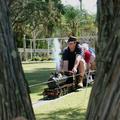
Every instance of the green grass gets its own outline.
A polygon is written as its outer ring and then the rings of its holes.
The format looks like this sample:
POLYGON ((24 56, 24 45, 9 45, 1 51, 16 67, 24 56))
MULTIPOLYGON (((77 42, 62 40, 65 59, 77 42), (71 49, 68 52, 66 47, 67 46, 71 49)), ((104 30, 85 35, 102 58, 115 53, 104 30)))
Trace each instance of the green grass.
MULTIPOLYGON (((84 120, 85 118, 86 110, 90 93, 91 89, 91 87, 87 88, 84 88, 82 91, 76 92, 71 93, 53 101, 51 101, 43 105, 36 108, 34 108, 35 113, 36 117, 36 120, 84 120)), ((39 83, 46 82, 48 79, 51 73, 55 71, 55 64, 53 63, 38 63, 36 64, 23 64, 23 67, 26 78, 30 86, 34 84, 39 83)), ((44 97, 41 95, 45 87, 48 87, 44 84, 40 84, 40 85, 32 87, 30 87, 31 92, 30 96, 33 103, 39 101, 39 100, 44 97)))
POLYGON ((64 96, 64 97, 59 98, 61 99, 56 99, 55 101, 51 101, 48 103, 37 108, 34 108, 35 113, 36 115, 36 119, 39 120, 85 120, 86 109, 87 107, 89 97, 91 89, 92 88, 87 88, 86 90, 86 88, 83 90, 78 92, 74 92, 64 96))
MULTIPOLYGON (((52 71, 53 73, 55 70, 55 63, 37 63, 35 64, 23 64, 23 68, 24 70, 25 76, 29 84, 29 86, 39 83, 47 82, 48 79, 52 71)), ((31 94, 30 95, 32 99, 32 102, 34 102, 38 100, 44 96, 41 95, 45 87, 47 87, 46 84, 40 84, 40 85, 32 87, 30 87, 31 94)))

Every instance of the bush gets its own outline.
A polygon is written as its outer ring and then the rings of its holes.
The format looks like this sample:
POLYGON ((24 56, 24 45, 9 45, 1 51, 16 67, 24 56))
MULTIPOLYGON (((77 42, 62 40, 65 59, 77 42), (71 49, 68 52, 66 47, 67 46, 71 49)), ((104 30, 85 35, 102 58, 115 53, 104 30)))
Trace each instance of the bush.
POLYGON ((53 60, 53 58, 49 56, 44 56, 40 57, 36 56, 37 57, 34 57, 30 60, 33 61, 48 61, 53 60))
POLYGON ((41 57, 34 57, 30 60, 33 61, 40 61, 41 59, 41 57))

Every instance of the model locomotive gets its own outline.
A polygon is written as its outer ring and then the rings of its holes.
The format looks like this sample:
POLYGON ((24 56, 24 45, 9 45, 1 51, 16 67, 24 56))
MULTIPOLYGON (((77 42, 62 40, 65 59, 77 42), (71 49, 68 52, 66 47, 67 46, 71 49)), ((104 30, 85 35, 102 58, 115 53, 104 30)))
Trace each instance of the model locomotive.
POLYGON ((71 91, 75 89, 75 85, 74 76, 69 76, 71 75, 61 73, 57 73, 55 72, 54 74, 53 72, 48 80, 48 84, 47 82, 48 88, 44 89, 43 96, 49 98, 55 98, 63 95, 66 94, 71 91))
POLYGON ((55 72, 54 74, 53 72, 48 80, 48 84, 47 82, 48 88, 45 88, 43 92, 44 99, 45 98, 56 98, 58 97, 66 94, 77 89, 78 79, 79 75, 75 75, 67 72, 63 74, 64 73, 57 73, 55 72))

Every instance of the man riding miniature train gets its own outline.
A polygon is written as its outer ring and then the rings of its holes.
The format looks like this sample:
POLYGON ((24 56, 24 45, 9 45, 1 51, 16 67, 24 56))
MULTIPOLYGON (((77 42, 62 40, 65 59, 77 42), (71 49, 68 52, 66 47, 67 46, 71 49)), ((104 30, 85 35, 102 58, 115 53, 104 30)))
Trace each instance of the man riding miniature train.
MULTIPOLYGON (((83 86, 83 80, 85 73, 86 69, 89 69, 91 59, 92 55, 88 50, 84 48, 84 46, 81 47, 81 46, 77 41, 76 37, 72 36, 70 36, 67 42, 67 47, 65 48, 64 49, 62 53, 62 57, 61 70, 63 72, 68 72, 74 74, 79 74, 77 87, 80 88, 84 87, 83 86)), ((93 62, 93 59, 92 60, 93 62)))
POLYGON ((77 41, 76 37, 72 36, 70 36, 67 42, 67 47, 65 48, 64 49, 62 53, 62 62, 61 67, 63 72, 69 72, 74 74, 78 73, 80 74, 78 80, 79 84, 78 82, 78 87, 81 87, 79 88, 83 87, 83 79, 85 72, 86 68, 85 61, 82 56, 82 51, 80 47, 78 42, 77 41))

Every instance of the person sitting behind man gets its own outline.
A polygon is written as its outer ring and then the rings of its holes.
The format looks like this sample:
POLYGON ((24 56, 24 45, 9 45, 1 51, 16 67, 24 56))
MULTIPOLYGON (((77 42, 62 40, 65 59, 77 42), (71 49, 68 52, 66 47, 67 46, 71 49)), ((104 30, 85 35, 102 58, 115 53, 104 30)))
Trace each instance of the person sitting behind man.
POLYGON ((74 74, 79 73, 79 75, 80 73, 78 82, 78 87, 81 88, 83 87, 83 79, 85 72, 85 67, 86 69, 85 64, 85 62, 82 56, 82 52, 81 49, 78 44, 76 37, 72 36, 70 36, 67 42, 67 47, 63 50, 62 57, 62 68, 65 73, 65 71, 72 72, 74 74))
POLYGON ((94 49, 93 48, 89 48, 89 45, 87 43, 83 43, 81 46, 82 51, 82 55, 86 63, 87 69, 88 72, 91 68, 92 70, 95 69, 95 57, 96 59, 95 51, 93 51, 94 49), (94 67, 94 68, 93 69, 93 67, 94 67))

